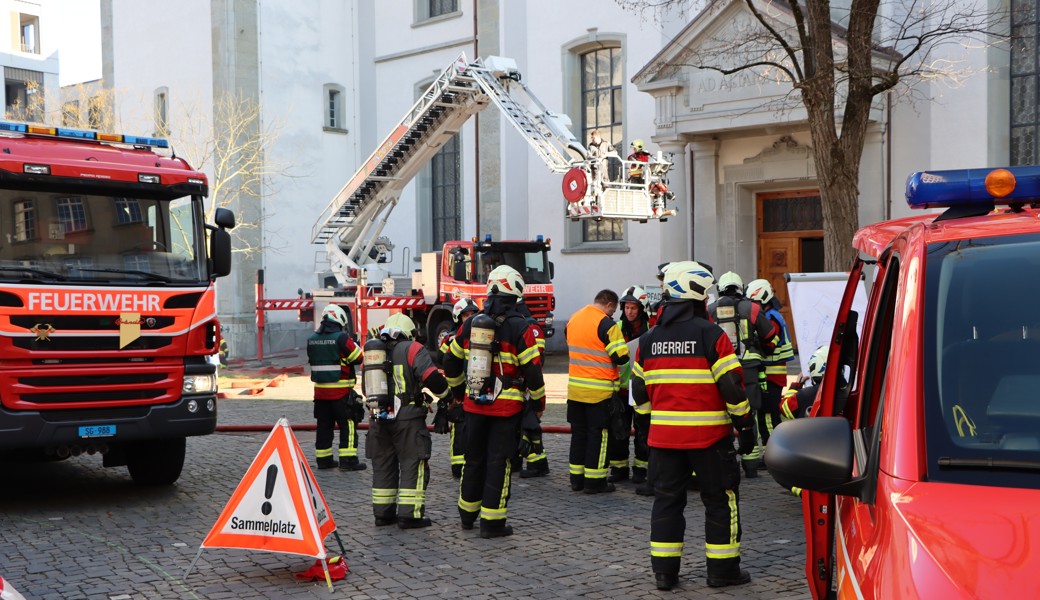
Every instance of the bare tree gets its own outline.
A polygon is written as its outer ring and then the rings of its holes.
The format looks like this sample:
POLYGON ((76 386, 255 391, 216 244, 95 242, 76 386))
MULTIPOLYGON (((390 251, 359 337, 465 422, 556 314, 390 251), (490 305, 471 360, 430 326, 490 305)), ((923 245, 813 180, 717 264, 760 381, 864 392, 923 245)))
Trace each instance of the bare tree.
POLYGON ((265 121, 259 103, 254 99, 236 95, 225 95, 212 102, 212 119, 206 118, 206 111, 186 109, 184 119, 171 119, 169 136, 177 152, 194 167, 205 170, 209 179, 211 203, 207 213, 207 220, 211 222, 216 208, 221 207, 234 209, 239 216, 238 226, 232 231, 234 252, 248 255, 262 250, 257 231, 260 226, 260 218, 250 218, 247 207, 256 207, 267 196, 271 194, 278 181, 293 177, 291 165, 273 160, 271 150, 281 134, 284 124, 281 120, 265 121))
MULTIPOLYGON (((747 27, 730 28, 712 38, 695 53, 687 52, 664 68, 694 67, 729 75, 746 71, 765 81, 789 83, 792 88, 786 99, 790 106, 801 104, 806 112, 820 188, 825 235, 825 269, 846 270, 855 256, 850 242, 858 227, 859 173, 865 138, 876 97, 892 90, 914 93, 916 83, 924 79, 942 79, 956 83, 965 73, 965 69, 944 59, 944 46, 985 46, 1006 38, 1006 13, 992 10, 984 1, 932 0, 848 0, 846 9, 832 6, 829 0, 715 0, 696 18, 704 18, 738 4, 746 9, 747 27)), ((694 4, 691 0, 615 0, 624 8, 645 14, 687 16, 694 4)))

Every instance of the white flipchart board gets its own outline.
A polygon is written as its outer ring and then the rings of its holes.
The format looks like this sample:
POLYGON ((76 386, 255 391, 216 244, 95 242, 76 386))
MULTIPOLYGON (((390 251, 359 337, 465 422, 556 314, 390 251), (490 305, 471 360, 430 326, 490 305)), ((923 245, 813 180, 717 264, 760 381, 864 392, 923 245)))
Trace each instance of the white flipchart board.
MULTIPOLYGON (((802 374, 808 372, 807 364, 812 353, 821 345, 829 344, 832 336, 836 317, 848 278, 848 272, 826 272, 824 273, 786 273, 788 294, 793 318, 800 365, 802 374)), ((861 330, 863 317, 867 302, 867 296, 864 282, 862 277, 852 304, 860 316, 856 329, 861 330)))

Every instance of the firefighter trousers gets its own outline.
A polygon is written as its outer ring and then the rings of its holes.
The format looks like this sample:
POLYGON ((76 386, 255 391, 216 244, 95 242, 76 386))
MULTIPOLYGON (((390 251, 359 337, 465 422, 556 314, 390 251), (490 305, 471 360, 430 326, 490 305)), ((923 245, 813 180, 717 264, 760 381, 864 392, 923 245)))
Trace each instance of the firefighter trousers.
POLYGON ((739 571, 741 533, 738 490, 740 475, 733 438, 731 434, 707 448, 686 450, 678 449, 650 448, 655 480, 655 499, 652 511, 651 530, 651 561, 653 572, 679 575, 686 523, 684 512, 687 502, 687 485, 692 471, 696 471, 700 488, 700 496, 705 508, 704 533, 708 577, 734 577, 739 571))
POLYGON ((527 462, 527 467, 533 469, 547 469, 548 467, 542 436, 541 423, 536 411, 529 401, 526 400, 520 423, 521 433, 521 440, 520 447, 527 451, 521 451, 522 458, 527 462))
POLYGON ((608 426, 609 419, 607 398, 597 403, 590 403, 567 400, 567 420, 571 425, 572 432, 569 453, 569 464, 572 487, 582 483, 585 489, 601 489, 606 487, 608 470, 607 463, 609 435, 608 426))
POLYGON ((453 474, 461 474, 463 466, 465 462, 466 436, 466 426, 465 419, 451 424, 450 437, 450 463, 453 474))
POLYGON ((765 446, 774 428, 780 424, 782 420, 781 408, 782 396, 782 386, 772 382, 766 382, 766 389, 762 394, 762 406, 756 415, 762 448, 765 446))
MULTIPOLYGON (((608 452, 609 466, 613 469, 625 469, 629 467, 630 445, 629 441, 632 439, 630 434, 636 415, 633 407, 626 403, 624 422, 627 433, 624 439, 620 440, 612 439, 608 442, 608 452)), ((648 450, 645 444, 646 440, 644 436, 642 449, 637 437, 635 441, 635 459, 633 467, 646 469, 648 450)), ((621 389, 622 398, 628 398, 627 390, 621 389)))
POLYGON ((423 417, 391 420, 371 419, 369 431, 366 438, 366 458, 370 459, 373 467, 372 498, 374 517, 387 519, 394 517, 419 519, 425 515, 425 497, 430 475, 428 461, 431 455, 432 440, 423 417))
POLYGON ((648 439, 650 423, 650 414, 644 414, 634 413, 633 418, 634 432, 634 450, 635 456, 633 466, 638 469, 648 469, 650 450, 648 444, 648 439))
MULTIPOLYGON (((744 386, 752 412, 752 418, 757 420, 762 411, 762 393, 760 377, 764 371, 761 363, 756 360, 750 364, 741 363, 744 376, 744 386)), ((764 444, 756 431, 756 445, 753 451, 741 457, 741 460, 752 469, 764 454, 764 444)))
POLYGON ((506 525, 508 499, 510 494, 512 460, 517 454, 520 413, 509 417, 492 416, 474 413, 466 413, 466 429, 467 433, 465 463, 461 481, 458 505, 460 517, 464 526, 472 526, 478 516, 481 520, 481 530, 502 528, 506 525))
POLYGON ((358 457, 358 439, 356 423, 349 418, 347 400, 314 400, 314 406, 313 415, 316 420, 315 455, 319 463, 326 463, 333 460, 334 427, 338 424, 340 431, 340 441, 338 455, 340 460, 356 461, 358 457))

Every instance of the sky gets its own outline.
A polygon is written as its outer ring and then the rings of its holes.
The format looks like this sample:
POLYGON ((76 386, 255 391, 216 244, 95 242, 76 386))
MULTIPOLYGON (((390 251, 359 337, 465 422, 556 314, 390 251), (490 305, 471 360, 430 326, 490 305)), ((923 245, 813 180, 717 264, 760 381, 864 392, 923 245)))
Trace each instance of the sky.
POLYGON ((100 0, 45 0, 48 5, 52 5, 50 14, 56 25, 59 38, 59 58, 60 62, 59 83, 62 86, 100 79, 101 73, 100 0))

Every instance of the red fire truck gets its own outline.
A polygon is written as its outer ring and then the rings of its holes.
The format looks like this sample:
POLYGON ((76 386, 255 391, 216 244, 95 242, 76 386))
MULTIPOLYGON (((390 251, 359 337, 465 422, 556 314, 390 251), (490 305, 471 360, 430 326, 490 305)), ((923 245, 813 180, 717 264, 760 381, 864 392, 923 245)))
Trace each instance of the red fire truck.
MULTIPOLYGON (((391 311, 407 311, 420 328, 419 336, 433 346, 450 325, 450 305, 460 297, 484 298, 487 268, 509 263, 526 278, 525 300, 535 318, 551 336, 554 301, 547 239, 508 241, 475 238, 471 241, 448 241, 441 252, 423 254, 421 272, 395 279, 379 268, 393 244, 380 234, 405 187, 470 118, 493 104, 553 172, 564 176, 562 184, 569 219, 623 219, 639 221, 665 220, 675 212, 663 181, 672 164, 659 155, 644 182, 629 182, 626 176, 608 177, 605 157, 592 158, 570 131, 570 119, 547 110, 522 81, 515 60, 492 56, 469 63, 462 54, 447 67, 323 210, 312 231, 312 241, 325 247, 334 286, 313 292, 313 301, 297 305, 305 314, 318 316, 329 301, 355 309, 359 330, 369 321, 380 323, 391 311)), ((258 302, 258 310, 279 308, 284 301, 258 302)))
POLYGON ((171 153, 167 140, 4 122, 0 124, 0 388, 0 452, 28 457, 39 456, 61 459, 82 454, 102 453, 105 466, 127 466, 132 479, 139 484, 169 484, 179 478, 185 456, 185 437, 212 433, 217 423, 215 366, 207 359, 217 351, 219 333, 213 281, 231 271, 230 229, 235 225, 232 211, 216 209, 213 226, 206 224, 203 202, 208 192, 207 177, 171 153))
POLYGON ((853 267, 838 315, 812 417, 783 423, 770 438, 765 455, 769 471, 783 486, 801 486, 807 545, 806 575, 813 598, 872 599, 1034 598, 1040 596, 1037 506, 1040 497, 1040 315, 1031 304, 1040 294, 1040 166, 916 173, 907 181, 907 200, 913 208, 946 208, 945 212, 885 222, 860 229, 853 241, 860 254, 853 267), (861 273, 870 268, 874 275, 866 311, 861 315, 851 308, 861 273))

